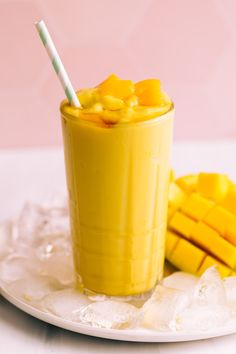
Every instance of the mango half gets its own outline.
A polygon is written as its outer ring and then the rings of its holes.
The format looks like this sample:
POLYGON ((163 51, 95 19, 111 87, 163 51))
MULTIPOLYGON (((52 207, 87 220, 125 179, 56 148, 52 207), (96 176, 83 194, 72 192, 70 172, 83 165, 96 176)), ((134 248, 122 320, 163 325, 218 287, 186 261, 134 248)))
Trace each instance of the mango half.
POLYGON ((210 266, 217 265, 219 271, 223 277, 232 275, 236 275, 236 186, 226 175, 214 173, 201 173, 196 175, 190 175, 184 176, 170 183, 168 217, 168 227, 166 241, 166 260, 174 267, 180 270, 194 274, 200 275, 210 266))

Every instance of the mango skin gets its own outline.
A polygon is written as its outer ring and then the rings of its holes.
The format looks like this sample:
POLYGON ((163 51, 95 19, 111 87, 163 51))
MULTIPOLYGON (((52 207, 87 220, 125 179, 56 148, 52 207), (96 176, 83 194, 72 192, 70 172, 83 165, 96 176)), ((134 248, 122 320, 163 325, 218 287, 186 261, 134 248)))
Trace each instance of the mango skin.
POLYGON ((168 220, 168 228, 166 238, 166 260, 173 266, 183 271, 189 272, 200 276, 209 266, 216 265, 222 277, 234 275, 236 270, 236 186, 226 175, 214 173, 201 173, 197 175, 189 175, 181 177, 176 180, 171 182, 172 185, 170 190, 168 220), (186 198, 179 198, 183 194, 186 198))

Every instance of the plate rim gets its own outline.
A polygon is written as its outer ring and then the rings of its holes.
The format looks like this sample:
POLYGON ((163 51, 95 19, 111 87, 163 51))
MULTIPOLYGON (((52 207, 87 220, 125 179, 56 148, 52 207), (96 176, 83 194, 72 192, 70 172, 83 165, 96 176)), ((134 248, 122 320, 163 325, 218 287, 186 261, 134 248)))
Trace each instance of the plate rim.
POLYGON ((46 323, 52 324, 57 327, 77 333, 94 337, 112 340, 125 341, 132 342, 155 343, 180 342, 191 341, 214 338, 234 334, 236 333, 236 326, 231 325, 222 327, 217 327, 209 330, 199 331, 163 331, 159 331, 152 329, 139 328, 131 329, 109 329, 93 327, 88 325, 74 322, 55 315, 51 313, 41 310, 27 303, 13 295, 3 286, 1 286, 0 294, 9 302, 16 307, 29 315, 46 323))

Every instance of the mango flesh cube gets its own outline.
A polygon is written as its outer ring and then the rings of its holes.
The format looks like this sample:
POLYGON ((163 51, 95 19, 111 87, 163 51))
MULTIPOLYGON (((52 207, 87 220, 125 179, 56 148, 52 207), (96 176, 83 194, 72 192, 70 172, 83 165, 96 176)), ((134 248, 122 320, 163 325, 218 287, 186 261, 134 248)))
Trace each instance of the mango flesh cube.
POLYGON ((169 231, 168 230, 166 236, 165 253, 167 258, 173 251, 180 239, 181 238, 174 233, 169 231))
POLYGON ((181 238, 171 254, 167 257, 168 261, 169 261, 176 267, 186 272, 189 272, 195 274, 197 271, 200 265, 203 261, 206 255, 205 252, 200 249, 186 240, 181 238))
POLYGON ((112 74, 104 81, 99 85, 98 86, 99 91, 102 97, 103 96, 108 95, 113 96, 117 98, 119 98, 123 100, 134 94, 134 83, 130 80, 123 80, 119 79, 116 75, 112 74))
POLYGON ((189 175, 185 176, 178 178, 175 182, 178 186, 188 194, 189 194, 195 191, 196 189, 197 184, 198 180, 198 175, 189 175))
POLYGON ((196 224, 193 220, 188 217, 180 212, 176 212, 169 222, 169 228, 179 233, 184 236, 184 237, 189 238, 192 231, 195 228, 196 224))
POLYGON ((82 107, 87 108, 91 107, 92 105, 96 103, 96 100, 95 89, 82 89, 77 92, 77 95, 82 106, 82 107))
POLYGON ((192 230, 190 235, 190 239, 204 249, 221 260, 223 262, 232 268, 236 270, 236 248, 227 241, 221 237, 218 233, 208 226, 202 222, 198 222, 192 230))
POLYGON ((229 189, 230 185, 229 179, 226 175, 214 173, 200 173, 198 179, 197 188, 197 192, 201 194, 203 196, 207 198, 211 199, 215 201, 221 201, 226 195, 229 189))
POLYGON ((168 204, 168 220, 172 217, 175 212, 176 212, 186 199, 186 194, 182 191, 180 187, 178 186, 173 182, 174 183, 170 183, 169 187, 168 204))
POLYGON ((187 197, 185 193, 181 190, 181 188, 174 183, 170 183, 169 190, 168 201, 170 206, 174 206, 178 207, 183 204, 187 197))
POLYGON ((225 239, 226 239, 231 243, 236 246, 236 222, 234 221, 230 223, 226 226, 226 230, 224 235, 225 239))
POLYGON ((225 265, 220 262, 214 258, 210 256, 207 256, 204 260, 199 269, 198 270, 197 274, 200 276, 210 267, 216 265, 218 269, 220 274, 222 277, 226 277, 230 275, 232 272, 232 270, 225 265))
POLYGON ((228 211, 222 207, 217 205, 209 211, 209 213, 205 216, 204 221, 206 224, 214 229, 223 236, 225 236, 227 230, 229 225, 234 222, 236 223, 236 218, 228 211))
POLYGON ((225 197, 221 203, 222 207, 226 208, 228 210, 236 216, 236 187, 234 184, 229 190, 228 194, 225 197))
POLYGON ((135 93, 138 98, 139 103, 140 105, 149 106, 161 105, 163 102, 163 97, 161 91, 161 85, 160 80, 156 79, 147 79, 136 83, 135 86, 135 93))
POLYGON ((119 98, 110 95, 106 95, 101 97, 101 102, 103 106, 104 109, 111 110, 111 111, 115 110, 119 110, 123 108, 124 106, 125 105, 123 100, 119 98))
POLYGON ((188 216, 197 221, 202 220, 213 207, 215 203, 207 199, 196 193, 192 193, 186 201, 181 208, 181 211, 188 216))

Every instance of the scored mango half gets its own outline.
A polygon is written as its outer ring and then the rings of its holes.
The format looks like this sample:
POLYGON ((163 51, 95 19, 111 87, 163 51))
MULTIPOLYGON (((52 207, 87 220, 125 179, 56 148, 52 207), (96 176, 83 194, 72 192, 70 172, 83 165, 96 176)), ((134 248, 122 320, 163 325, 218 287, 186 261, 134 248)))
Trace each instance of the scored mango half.
POLYGON ((197 175, 187 175, 171 181, 169 192, 168 227, 166 241, 166 260, 174 267, 180 270, 194 274, 200 275, 210 266, 216 265, 222 277, 224 277, 236 274, 236 186, 226 175, 214 173, 201 173, 197 175))

